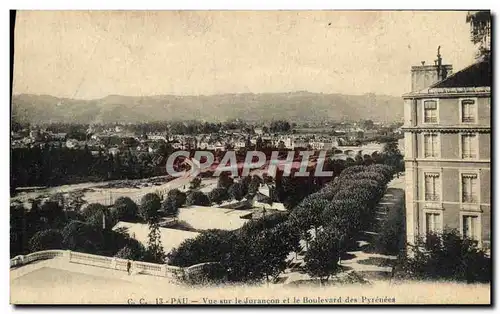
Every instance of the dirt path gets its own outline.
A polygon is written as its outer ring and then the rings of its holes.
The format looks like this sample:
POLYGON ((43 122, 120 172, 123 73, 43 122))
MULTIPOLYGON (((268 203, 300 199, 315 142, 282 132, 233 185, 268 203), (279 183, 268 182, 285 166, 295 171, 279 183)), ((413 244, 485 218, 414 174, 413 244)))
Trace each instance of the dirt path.
MULTIPOLYGON (((359 250, 347 252, 347 254, 350 258, 340 263, 363 275, 368 279, 386 279, 391 278, 392 266, 397 257, 393 255, 386 255, 374 253, 367 253, 362 249, 371 244, 371 240, 378 234, 372 231, 365 231, 366 240, 358 241, 359 250)), ((394 179, 388 184, 388 188, 384 196, 377 206, 376 213, 377 224, 374 226, 375 230, 379 230, 387 218, 387 214, 397 206, 401 206, 404 201, 404 175, 394 179)))

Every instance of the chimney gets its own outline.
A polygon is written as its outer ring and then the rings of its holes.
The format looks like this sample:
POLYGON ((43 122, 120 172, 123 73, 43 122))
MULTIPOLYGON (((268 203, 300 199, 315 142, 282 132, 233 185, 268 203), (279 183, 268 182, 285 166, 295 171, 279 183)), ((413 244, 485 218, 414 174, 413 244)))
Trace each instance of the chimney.
POLYGON ((422 65, 418 66, 412 66, 411 71, 411 92, 419 91, 429 87, 434 84, 444 79, 449 76, 452 72, 452 65, 442 65, 442 58, 440 52, 440 45, 437 52, 437 58, 434 62, 434 65, 425 65, 425 61, 421 61, 422 65))

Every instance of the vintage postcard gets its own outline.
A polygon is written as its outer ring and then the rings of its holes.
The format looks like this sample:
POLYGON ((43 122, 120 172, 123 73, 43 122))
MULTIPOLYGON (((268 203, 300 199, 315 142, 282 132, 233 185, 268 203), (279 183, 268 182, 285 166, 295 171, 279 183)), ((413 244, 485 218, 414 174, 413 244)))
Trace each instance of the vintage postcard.
POLYGON ((491 81, 491 11, 317 11, 12 11, 12 79, 10 145, 10 304, 257 305, 296 305, 491 304, 491 81))

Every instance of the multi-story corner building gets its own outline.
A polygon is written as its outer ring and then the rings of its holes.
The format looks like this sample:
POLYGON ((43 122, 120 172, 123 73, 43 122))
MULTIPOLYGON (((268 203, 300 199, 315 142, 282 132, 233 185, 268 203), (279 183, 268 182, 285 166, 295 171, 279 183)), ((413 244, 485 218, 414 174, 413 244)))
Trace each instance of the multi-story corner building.
POLYGON ((403 95, 405 118, 403 129, 405 133, 406 205, 406 219, 407 241, 413 244, 417 236, 425 238, 426 233, 442 231, 446 228, 458 229, 462 235, 477 240, 482 247, 489 248, 490 244, 491 200, 490 144, 491 136, 490 118, 491 94, 491 67, 489 58, 477 62, 453 74, 451 65, 442 65, 438 49, 438 58, 433 65, 414 66, 411 70, 412 88, 410 93, 403 95))

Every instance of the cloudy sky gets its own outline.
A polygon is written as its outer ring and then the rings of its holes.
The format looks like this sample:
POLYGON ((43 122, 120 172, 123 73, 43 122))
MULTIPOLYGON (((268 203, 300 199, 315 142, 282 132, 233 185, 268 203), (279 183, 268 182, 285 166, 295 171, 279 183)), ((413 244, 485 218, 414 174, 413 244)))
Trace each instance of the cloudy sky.
POLYGON ((465 20, 466 12, 336 11, 258 11, 249 12, 213 11, 129 11, 117 12, 95 11, 18 11, 15 29, 14 94, 30 93, 79 98, 100 98, 111 94, 130 95, 151 95, 168 94, 189 95, 231 93, 252 93, 302 91, 351 94, 376 93, 398 96, 410 89, 409 68, 423 61, 432 64, 439 44, 445 62, 453 65, 455 71, 473 62, 475 49, 469 40, 469 27, 465 20))

